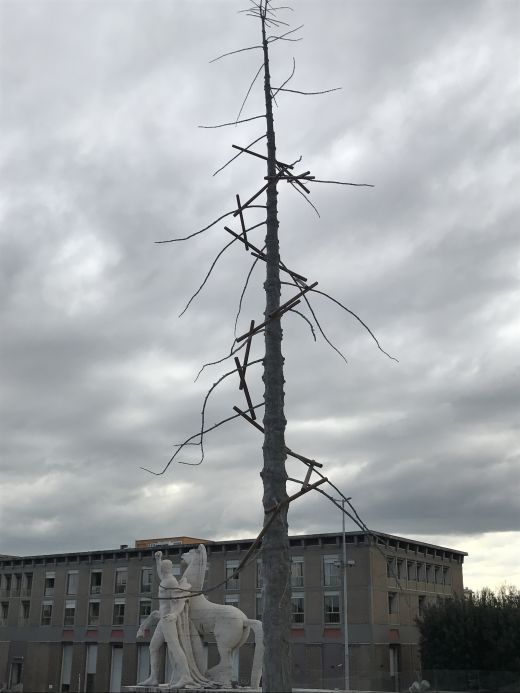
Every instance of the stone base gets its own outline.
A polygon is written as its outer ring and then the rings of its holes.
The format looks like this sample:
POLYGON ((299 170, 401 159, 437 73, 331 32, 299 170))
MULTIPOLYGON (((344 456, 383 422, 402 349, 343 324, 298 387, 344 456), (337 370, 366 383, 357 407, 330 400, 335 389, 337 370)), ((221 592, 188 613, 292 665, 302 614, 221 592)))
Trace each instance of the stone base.
POLYGON ((217 687, 207 688, 198 687, 194 688, 185 688, 171 687, 165 683, 159 686, 125 686, 121 688, 124 693, 213 693, 234 693, 237 691, 243 691, 249 693, 262 693, 262 689, 259 688, 253 689, 249 687, 244 687, 238 686, 234 688, 221 688, 217 687))

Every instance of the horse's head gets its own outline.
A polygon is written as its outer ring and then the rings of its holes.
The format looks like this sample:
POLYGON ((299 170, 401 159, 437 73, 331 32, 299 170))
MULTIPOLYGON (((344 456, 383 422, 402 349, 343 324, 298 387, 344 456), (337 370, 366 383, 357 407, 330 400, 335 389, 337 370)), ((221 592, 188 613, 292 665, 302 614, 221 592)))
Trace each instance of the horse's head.
POLYGON ((206 552, 204 547, 201 543, 197 548, 193 548, 181 555, 181 560, 188 566, 192 565, 192 563, 201 561, 203 557, 203 552, 206 552))

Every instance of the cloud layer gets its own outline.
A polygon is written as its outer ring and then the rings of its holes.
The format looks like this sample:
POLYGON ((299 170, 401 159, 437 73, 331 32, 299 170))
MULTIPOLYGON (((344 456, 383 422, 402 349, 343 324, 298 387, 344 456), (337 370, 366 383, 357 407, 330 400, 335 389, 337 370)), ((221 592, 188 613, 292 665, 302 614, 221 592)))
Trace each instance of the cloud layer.
MULTIPOLYGON (((239 420, 208 434, 202 466, 172 465, 164 476, 154 477, 139 467, 161 470, 179 442, 199 430, 202 400, 208 388, 233 365, 213 366, 192 382, 202 364, 229 352, 240 294, 253 260, 235 243, 222 255, 210 280, 182 318, 177 317, 229 237, 222 228, 231 216, 189 242, 156 245, 154 241, 189 235, 234 208, 236 192, 246 199, 263 184, 263 164, 243 155, 214 178, 211 174, 236 153, 231 144, 245 145, 263 134, 260 120, 233 128, 195 128, 234 120, 262 57, 255 49, 208 64, 220 54, 259 42, 258 25, 240 13, 241 3, 152 2, 127 4, 28 0, 1 3, 2 174, 0 276, 2 412, 1 552, 27 554, 114 546, 140 537, 184 534, 214 538, 255 535, 261 523, 261 435, 239 420)), ((439 1, 423 3, 329 2, 325 13, 312 3, 298 3, 288 18, 304 40, 271 44, 273 83, 278 87, 297 65, 290 88, 311 91, 341 86, 341 91, 315 97, 280 92, 275 113, 280 160, 297 160, 319 178, 372 183, 375 189, 315 185, 311 196, 321 218, 292 189, 280 187, 281 250, 285 262, 361 316, 398 364, 384 356, 358 321, 321 295, 311 300, 325 335, 347 356, 348 366, 298 314, 285 317, 287 445, 326 464, 326 474, 351 497, 369 526, 391 533, 436 538, 438 543, 479 546, 507 536, 509 545, 519 544, 520 435, 518 430, 519 354, 518 133, 517 3, 439 1)), ((291 509, 291 532, 336 531, 341 519, 323 498, 306 496, 291 509)), ((242 399, 234 378, 227 378, 208 401, 207 425, 229 416, 242 399)), ((262 314, 263 267, 256 263, 236 329, 241 333, 262 314)), ((260 78, 241 114, 247 118, 262 112, 260 78)), ((255 402, 262 401, 261 367, 252 365, 248 378, 255 402)), ((470 572, 475 583, 494 572, 489 566, 470 572)), ((189 449, 179 459, 196 463, 197 449, 189 449)), ((249 211, 250 225, 262 221, 262 210, 249 211)), ((500 579, 510 579, 515 568, 505 563, 500 579)), ((251 236, 262 247, 264 231, 260 226, 251 236)), ((288 463, 291 477, 303 475, 297 463, 288 463)), ((256 339, 253 358, 262 357, 262 339, 256 339)))

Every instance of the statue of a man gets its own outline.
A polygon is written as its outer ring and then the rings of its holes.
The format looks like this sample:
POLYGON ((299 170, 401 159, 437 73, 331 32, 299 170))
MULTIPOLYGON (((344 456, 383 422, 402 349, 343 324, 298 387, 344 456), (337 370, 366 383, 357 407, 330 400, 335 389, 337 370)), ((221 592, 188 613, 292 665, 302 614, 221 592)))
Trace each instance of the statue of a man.
POLYGON ((137 685, 159 685, 160 652, 163 644, 167 643, 167 649, 173 669, 172 679, 169 684, 172 687, 200 687, 209 682, 200 672, 196 666, 190 644, 189 621, 187 613, 190 585, 183 577, 179 583, 173 574, 173 563, 169 560, 162 560, 162 551, 156 551, 155 557, 158 576, 160 581, 158 594, 159 600, 159 610, 153 612, 139 628, 137 632, 137 637, 143 637, 145 629, 157 621, 157 626, 150 643, 150 660, 151 672, 150 677, 137 685))

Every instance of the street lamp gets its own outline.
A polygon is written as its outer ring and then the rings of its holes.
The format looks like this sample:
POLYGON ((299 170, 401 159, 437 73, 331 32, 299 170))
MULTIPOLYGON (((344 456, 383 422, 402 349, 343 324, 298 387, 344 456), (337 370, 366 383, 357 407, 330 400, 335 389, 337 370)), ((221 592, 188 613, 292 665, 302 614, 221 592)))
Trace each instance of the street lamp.
POLYGON ((346 691, 350 690, 350 676, 349 653, 348 625, 347 620, 347 570, 348 566, 346 554, 346 539, 345 516, 345 503, 351 498, 342 498, 340 499, 342 510, 342 560, 341 564, 342 568, 343 600, 343 608, 344 616, 343 620, 344 650, 344 671, 345 689, 346 691))

